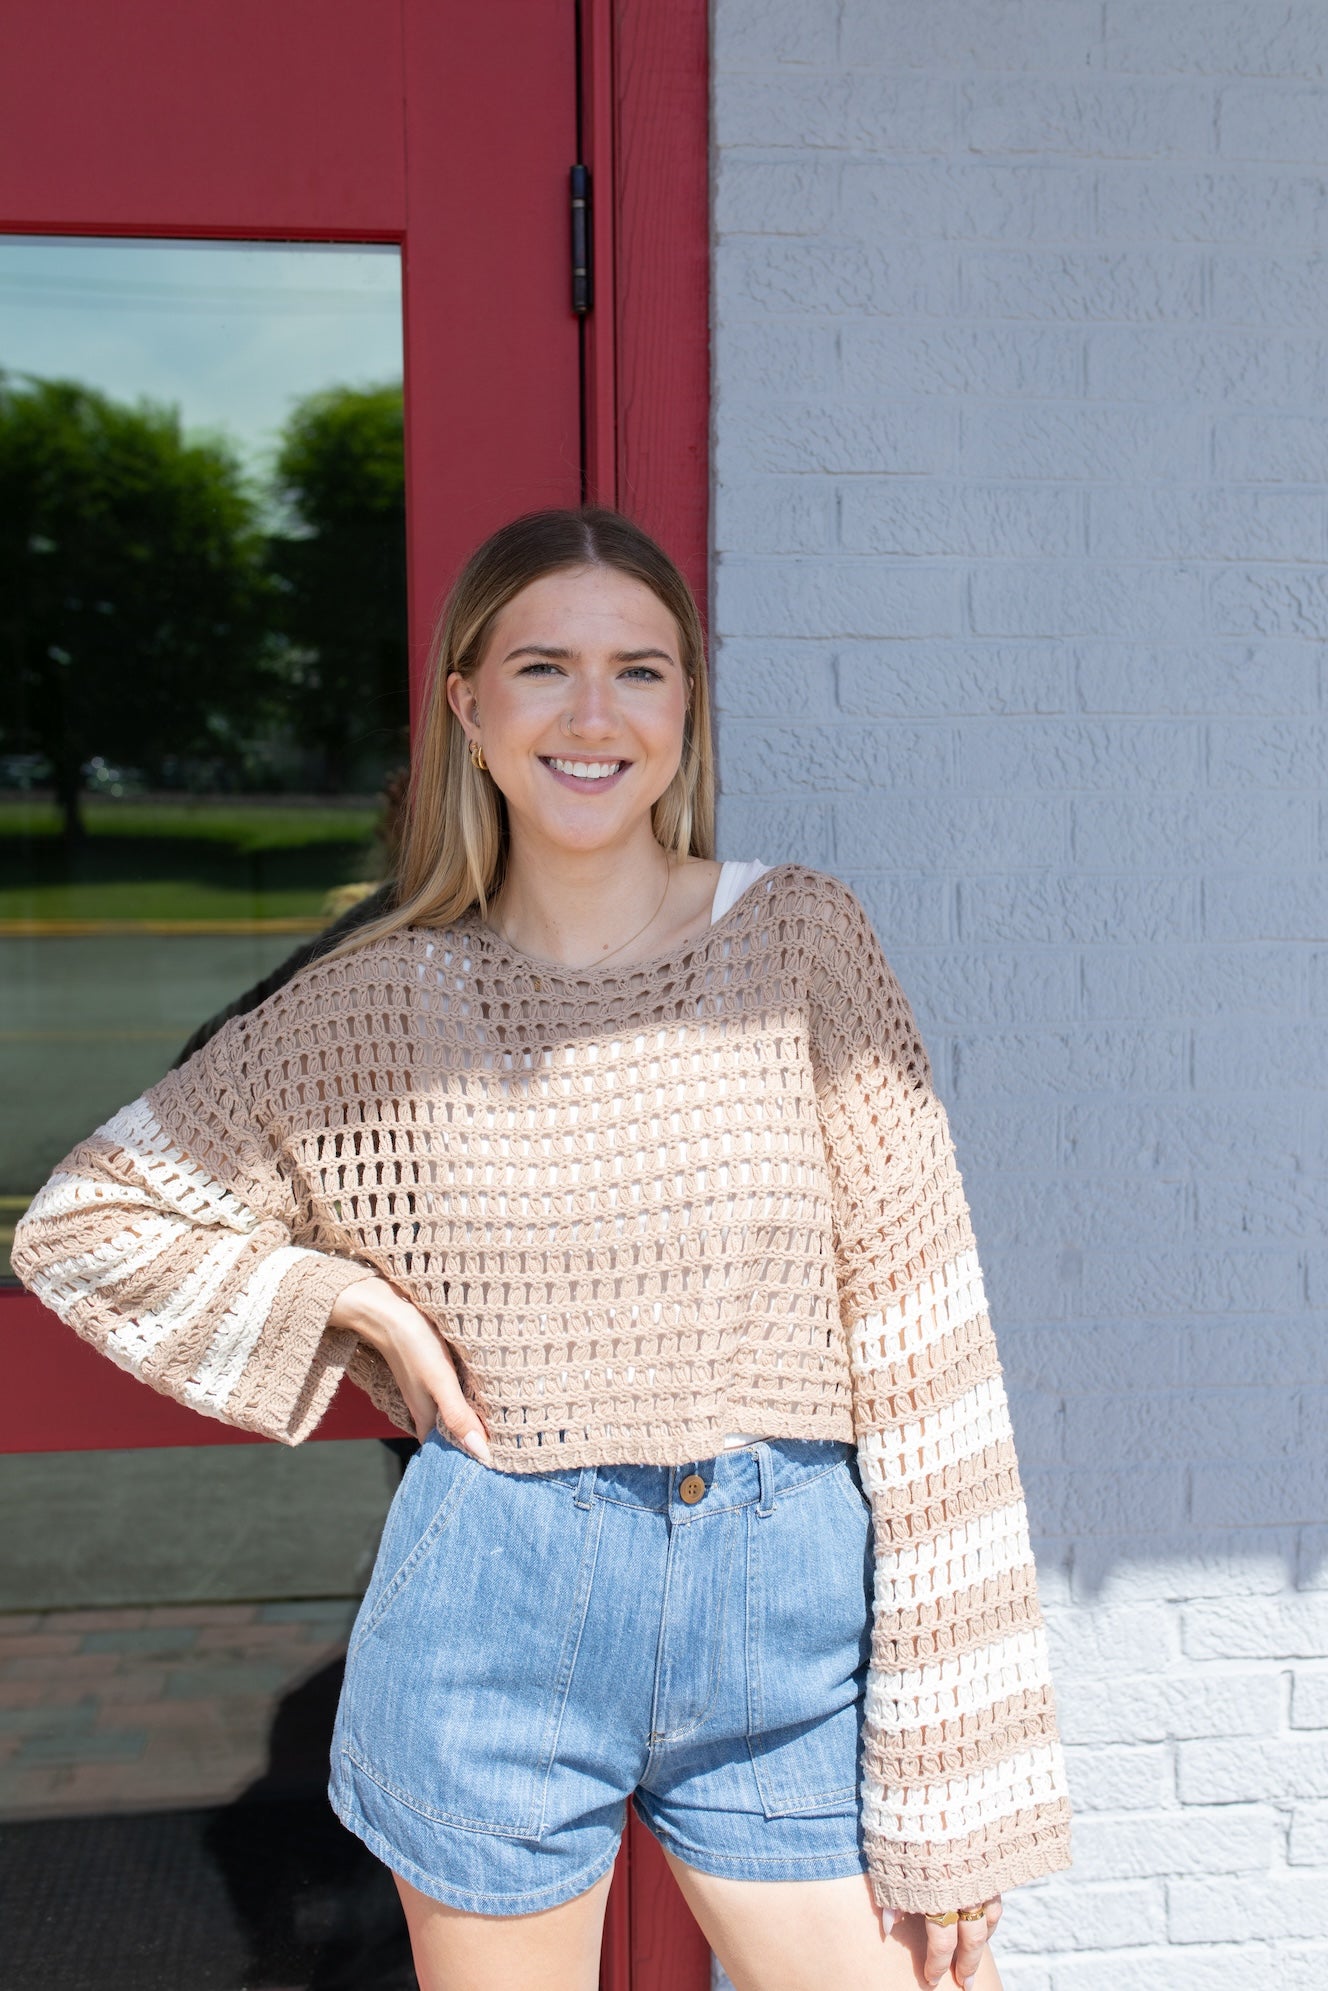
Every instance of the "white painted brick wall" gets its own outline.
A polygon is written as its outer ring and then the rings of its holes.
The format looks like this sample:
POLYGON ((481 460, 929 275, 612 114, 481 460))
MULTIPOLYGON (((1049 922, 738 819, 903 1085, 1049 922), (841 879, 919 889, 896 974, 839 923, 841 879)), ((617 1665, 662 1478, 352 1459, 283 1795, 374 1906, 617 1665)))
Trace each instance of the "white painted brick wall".
POLYGON ((1328 1113, 1328 721, 1328 4, 1323 0, 714 0, 714 595, 723 854, 823 864, 859 889, 918 1013, 950 1112, 987 1272, 1039 1562, 1076 1814, 1072 1870, 1008 1894, 997 1953, 1011 1991, 1283 1991, 1328 1975, 1328 1113))

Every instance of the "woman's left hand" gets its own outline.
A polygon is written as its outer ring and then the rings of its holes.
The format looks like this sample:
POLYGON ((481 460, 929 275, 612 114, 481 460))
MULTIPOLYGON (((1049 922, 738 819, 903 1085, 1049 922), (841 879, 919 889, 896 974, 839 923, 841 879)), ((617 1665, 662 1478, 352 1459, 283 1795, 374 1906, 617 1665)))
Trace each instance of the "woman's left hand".
POLYGON ((975 1976, 990 1937, 994 1932, 1002 1911, 1001 1895, 997 1894, 987 1901, 985 1918, 959 1921, 946 1925, 938 1925, 923 1918, 927 1947, 923 1971, 927 1987, 939 1987, 949 1968, 956 1985, 963 1987, 975 1976))

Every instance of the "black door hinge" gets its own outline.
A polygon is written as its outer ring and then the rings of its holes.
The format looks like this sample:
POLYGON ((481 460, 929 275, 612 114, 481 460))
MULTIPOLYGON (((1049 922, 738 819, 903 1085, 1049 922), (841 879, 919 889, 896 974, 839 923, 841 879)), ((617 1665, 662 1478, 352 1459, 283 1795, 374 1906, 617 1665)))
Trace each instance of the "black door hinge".
POLYGON ((589 169, 582 164, 574 164, 570 171, 571 204, 572 308, 577 315, 585 315, 590 311, 593 300, 590 213, 591 190, 589 169))

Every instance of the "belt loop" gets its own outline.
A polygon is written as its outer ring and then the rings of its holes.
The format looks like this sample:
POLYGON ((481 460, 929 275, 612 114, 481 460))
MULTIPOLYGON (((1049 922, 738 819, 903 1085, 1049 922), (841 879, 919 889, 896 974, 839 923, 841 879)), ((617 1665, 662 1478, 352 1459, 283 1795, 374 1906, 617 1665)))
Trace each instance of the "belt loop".
POLYGON ((773 1513, 775 1506, 775 1483, 773 1462, 768 1443, 763 1440, 754 1447, 757 1456, 760 1490, 757 1513, 764 1517, 773 1513))
POLYGON ((577 1506, 588 1509, 592 1503, 598 1467, 594 1465, 585 1465, 581 1470, 574 1499, 577 1506))

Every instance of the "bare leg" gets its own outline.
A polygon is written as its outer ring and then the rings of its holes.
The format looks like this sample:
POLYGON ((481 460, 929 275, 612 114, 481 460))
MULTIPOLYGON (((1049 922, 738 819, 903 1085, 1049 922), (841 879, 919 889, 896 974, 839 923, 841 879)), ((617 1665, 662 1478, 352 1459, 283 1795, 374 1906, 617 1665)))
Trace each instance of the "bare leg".
MULTIPOLYGON (((918 1991, 926 1982, 922 1969, 928 1947, 922 1916, 907 1914, 885 1935, 865 1876, 794 1882, 756 1882, 716 1877, 688 1867, 665 1848, 666 1859, 700 1927, 738 1991, 821 1991, 832 1984, 836 1991, 918 1991)), ((987 1947, 972 1978, 972 1991, 1004 1991, 993 1953, 987 1947)), ((942 1982, 943 1991, 955 1991, 955 1981, 948 1971, 942 1982)))
POLYGON ((393 1874, 405 1911, 420 1991, 571 1991, 596 1991, 604 1915, 613 1872, 612 1868, 589 1891, 553 1908, 518 1916, 486 1916, 457 1909, 424 1894, 400 1876, 393 1874))

